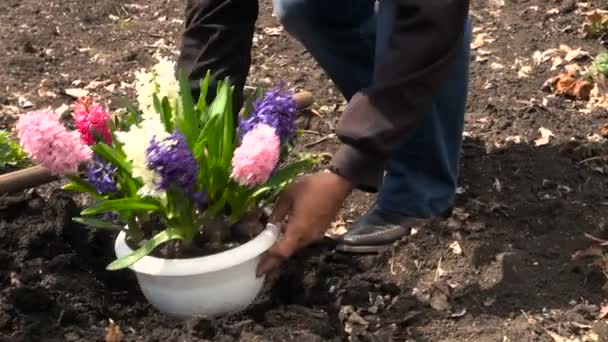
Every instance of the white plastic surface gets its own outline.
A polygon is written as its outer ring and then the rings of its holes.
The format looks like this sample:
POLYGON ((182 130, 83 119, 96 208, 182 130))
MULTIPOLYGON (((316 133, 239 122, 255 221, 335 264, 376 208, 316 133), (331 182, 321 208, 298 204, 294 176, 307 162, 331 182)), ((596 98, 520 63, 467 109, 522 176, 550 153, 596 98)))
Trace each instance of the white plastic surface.
MULTIPOLYGON (((204 257, 187 259, 165 259, 148 256, 141 259, 130 267, 136 274, 141 289, 148 301, 160 311, 171 315, 185 318, 194 317, 211 317, 223 314, 237 312, 243 310, 253 302, 263 285, 264 277, 257 278, 255 272, 260 256, 270 248, 278 238, 280 229, 269 223, 265 230, 252 240, 236 248, 220 253, 204 257)), ((125 242, 126 233, 122 232, 118 235, 115 244, 115 252, 118 258, 124 257, 133 251, 125 242)))

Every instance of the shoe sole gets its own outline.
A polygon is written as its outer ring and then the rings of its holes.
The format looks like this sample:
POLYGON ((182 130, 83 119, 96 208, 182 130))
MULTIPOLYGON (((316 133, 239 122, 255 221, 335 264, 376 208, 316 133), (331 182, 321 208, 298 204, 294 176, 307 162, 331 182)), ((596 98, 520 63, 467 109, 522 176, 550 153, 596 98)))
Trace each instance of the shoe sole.
POLYGON ((359 254, 375 254, 385 252, 393 247, 394 243, 384 245, 370 245, 366 246, 364 245, 356 246, 352 245, 338 244, 335 249, 336 251, 348 253, 359 254))

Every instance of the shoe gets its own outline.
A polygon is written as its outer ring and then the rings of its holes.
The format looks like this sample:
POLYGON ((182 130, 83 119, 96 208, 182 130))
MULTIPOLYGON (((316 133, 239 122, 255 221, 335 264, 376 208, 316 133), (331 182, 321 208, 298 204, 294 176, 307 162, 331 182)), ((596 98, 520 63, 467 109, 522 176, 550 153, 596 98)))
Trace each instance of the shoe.
POLYGON ((395 213, 391 213, 384 211, 375 205, 370 211, 363 216, 343 235, 337 239, 337 243, 336 250, 343 252, 356 253, 376 253, 384 251, 391 248, 395 242, 411 232, 411 228, 421 226, 429 220, 427 219, 415 218, 395 213))

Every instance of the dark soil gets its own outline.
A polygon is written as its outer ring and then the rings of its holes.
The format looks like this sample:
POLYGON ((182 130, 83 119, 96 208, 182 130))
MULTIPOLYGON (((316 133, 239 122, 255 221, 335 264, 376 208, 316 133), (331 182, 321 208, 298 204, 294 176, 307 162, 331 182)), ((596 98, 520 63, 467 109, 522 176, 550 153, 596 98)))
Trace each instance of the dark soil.
MULTIPOLYGON (((608 116, 603 109, 581 114, 586 102, 551 97, 545 106, 542 101, 548 94, 540 90, 545 80, 561 71, 551 69, 551 61, 532 68, 528 78, 518 78, 521 63, 533 66, 532 53, 566 44, 573 48, 581 47, 593 55, 602 49, 598 41, 580 37, 584 6, 607 8, 608 1, 506 1, 502 8, 499 0, 477 1, 473 5, 473 19, 478 33, 487 33, 497 40, 482 46, 490 54, 472 54, 471 84, 463 158, 461 191, 454 217, 427 225, 383 255, 358 257, 332 252, 330 241, 302 252, 268 282, 266 290, 253 307, 241 314, 214 320, 200 318, 181 322, 158 313, 144 300, 130 271, 108 272, 103 268, 112 260, 112 234, 89 231, 69 220, 80 210, 81 199, 54 189, 56 184, 0 199, 0 341, 103 341, 110 319, 117 323, 124 334, 122 341, 448 341, 458 342, 555 341, 548 332, 567 337, 596 333, 596 341, 608 341, 607 326, 597 318, 606 298, 604 274, 581 263, 571 262, 571 254, 589 244, 583 233, 604 234, 608 223, 608 183, 601 164, 579 163, 580 159, 607 153, 604 147, 569 142, 573 139, 584 142, 608 121, 608 116), (552 131, 555 136, 549 144, 535 148, 541 126, 552 131), (449 246, 457 241, 463 253, 457 255, 449 246)), ((110 81, 91 90, 118 108, 117 96, 130 93, 120 82, 130 83, 133 70, 153 62, 152 52, 174 53, 179 38, 182 2, 177 0, 125 1, 119 0, 50 2, 7 0, 0 2, 0 44, 6 52, 0 55, 0 126, 11 127, 18 113, 28 110, 20 96, 33 103, 33 108, 56 107, 71 101, 63 92, 66 88, 81 88, 93 81, 110 81)), ((300 124, 308 130, 300 148, 331 153, 337 145, 332 138, 312 144, 332 132, 344 101, 306 51, 285 33, 269 34, 265 29, 279 26, 271 15, 270 0, 263 0, 257 35, 250 84, 267 84, 284 79, 292 88, 312 91, 316 98, 315 109, 321 116, 303 115, 300 124)), ((347 223, 357 218, 373 201, 373 195, 358 193, 351 198, 342 214, 347 223)))

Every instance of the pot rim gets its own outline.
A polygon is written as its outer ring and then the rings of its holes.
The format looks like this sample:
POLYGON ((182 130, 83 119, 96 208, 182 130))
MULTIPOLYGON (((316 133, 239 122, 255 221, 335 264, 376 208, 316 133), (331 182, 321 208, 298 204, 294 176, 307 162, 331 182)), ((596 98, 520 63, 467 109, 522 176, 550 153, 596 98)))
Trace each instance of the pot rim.
MULTIPOLYGON (((132 270, 138 273, 150 275, 171 277, 186 276, 219 271, 230 268, 234 266, 242 264, 259 256, 265 252, 275 243, 279 236, 280 231, 278 227, 270 223, 268 223, 263 231, 254 238, 246 243, 223 252, 201 257, 181 259, 167 259, 150 256, 145 256, 129 267, 132 270)), ((126 233, 121 231, 115 241, 115 252, 118 258, 124 257, 134 251, 126 244, 126 233)))

